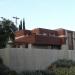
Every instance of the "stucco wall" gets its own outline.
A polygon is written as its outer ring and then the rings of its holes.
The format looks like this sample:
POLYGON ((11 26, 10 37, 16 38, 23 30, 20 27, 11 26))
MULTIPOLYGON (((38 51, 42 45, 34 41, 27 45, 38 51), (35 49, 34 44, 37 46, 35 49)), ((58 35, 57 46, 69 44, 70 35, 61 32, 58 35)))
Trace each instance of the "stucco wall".
POLYGON ((5 64, 11 68, 12 69, 17 71, 28 70, 36 70, 40 69, 41 70, 45 69, 54 61, 58 59, 64 59, 62 58, 71 59, 75 60, 75 50, 57 50, 43 49, 32 49, 18 48, 13 49, 15 48, 8 48, 6 49, 0 49, 0 55, 3 59, 5 64))

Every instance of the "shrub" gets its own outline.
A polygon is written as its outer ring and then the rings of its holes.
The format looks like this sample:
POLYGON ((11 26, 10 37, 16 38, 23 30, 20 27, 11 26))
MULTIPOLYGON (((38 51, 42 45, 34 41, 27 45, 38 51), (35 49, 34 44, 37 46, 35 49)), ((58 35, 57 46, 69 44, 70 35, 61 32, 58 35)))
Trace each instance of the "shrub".
POLYGON ((56 65, 56 67, 67 67, 68 68, 72 66, 75 66, 75 61, 62 59, 63 60, 58 60, 52 63, 51 65, 56 65))
POLYGON ((52 63, 48 68, 48 70, 51 70, 49 71, 53 70, 53 72, 57 75, 75 75, 75 61, 70 60, 66 60, 65 59, 61 60, 58 60, 52 63))

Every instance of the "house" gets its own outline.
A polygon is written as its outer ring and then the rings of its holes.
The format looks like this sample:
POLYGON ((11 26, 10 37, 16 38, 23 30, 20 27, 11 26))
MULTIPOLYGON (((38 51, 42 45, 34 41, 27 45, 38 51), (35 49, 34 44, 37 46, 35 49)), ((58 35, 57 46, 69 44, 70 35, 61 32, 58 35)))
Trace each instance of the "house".
POLYGON ((41 28, 36 28, 32 30, 24 30, 16 31, 15 34, 15 47, 22 48, 20 47, 25 48, 35 48, 39 49, 37 48, 44 49, 71 49, 71 50, 75 49, 74 47, 74 43, 75 43, 73 38, 75 37, 74 35, 75 33, 74 31, 71 31, 59 28, 59 29, 52 30, 41 28))
POLYGON ((73 50, 75 49, 75 31, 68 30, 60 28, 55 30, 57 31, 57 32, 59 36, 62 40, 63 44, 62 45, 62 49, 66 49, 73 50))

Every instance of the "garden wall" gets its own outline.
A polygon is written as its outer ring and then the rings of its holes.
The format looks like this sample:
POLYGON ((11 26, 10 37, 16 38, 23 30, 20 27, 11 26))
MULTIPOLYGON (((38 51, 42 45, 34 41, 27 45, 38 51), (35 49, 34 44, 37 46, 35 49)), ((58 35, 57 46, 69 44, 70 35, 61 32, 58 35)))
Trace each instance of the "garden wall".
POLYGON ((0 56, 2 57, 5 64, 6 65, 10 67, 10 69, 16 70, 16 71, 31 70, 39 70, 37 69, 42 70, 47 69, 48 66, 54 61, 58 59, 65 59, 63 58, 67 59, 71 59, 75 60, 75 50, 57 50, 43 49, 32 49, 18 48, 8 48, 4 49, 0 49, 0 56))

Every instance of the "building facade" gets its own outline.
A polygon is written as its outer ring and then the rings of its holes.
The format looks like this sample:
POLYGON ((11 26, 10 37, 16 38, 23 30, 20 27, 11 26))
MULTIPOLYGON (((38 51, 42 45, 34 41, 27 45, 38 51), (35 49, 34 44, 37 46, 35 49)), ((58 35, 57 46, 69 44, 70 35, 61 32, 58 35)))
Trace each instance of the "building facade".
POLYGON ((25 48, 32 48, 47 49, 60 49, 58 50, 64 49, 66 49, 69 50, 67 49, 71 50, 75 49, 74 44, 75 46, 75 40, 74 42, 75 36, 75 32, 73 31, 71 31, 63 29, 59 28, 61 29, 52 30, 40 28, 35 28, 37 29, 29 30, 22 30, 15 32, 15 47, 17 47, 22 48, 20 47, 25 48))

